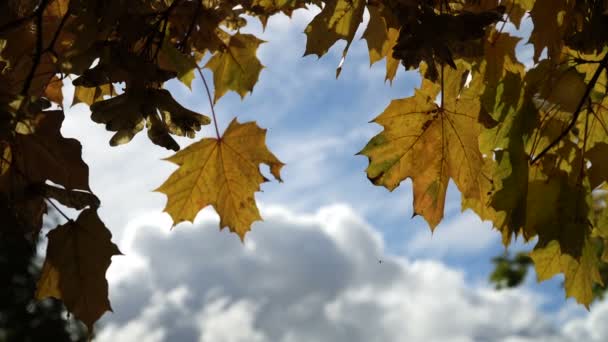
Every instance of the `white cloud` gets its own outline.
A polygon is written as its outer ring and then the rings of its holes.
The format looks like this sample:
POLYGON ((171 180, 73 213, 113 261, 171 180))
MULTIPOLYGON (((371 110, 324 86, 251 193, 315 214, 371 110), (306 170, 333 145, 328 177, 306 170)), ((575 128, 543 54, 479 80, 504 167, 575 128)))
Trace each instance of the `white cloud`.
POLYGON ((466 255, 479 255, 490 247, 500 243, 501 236, 497 231, 493 230, 490 222, 483 222, 476 214, 469 210, 459 215, 454 215, 449 219, 442 222, 433 233, 428 229, 423 229, 417 230, 416 234, 409 240, 404 251, 408 256, 429 257, 441 258, 466 255))
POLYGON ((171 232, 152 223, 163 219, 157 215, 130 226, 131 239, 122 242, 126 254, 144 261, 131 269, 127 258, 115 258, 110 273, 114 272, 116 263, 122 269, 123 277, 110 277, 112 301, 115 312, 104 317, 99 341, 133 341, 145 337, 156 341, 247 342, 353 341, 566 341, 577 336, 608 338, 608 330, 598 327, 608 311, 597 306, 587 318, 568 323, 562 331, 539 310, 540 298, 524 289, 497 292, 488 287, 468 285, 462 273, 435 261, 410 261, 405 258, 385 254, 383 242, 377 232, 347 206, 336 205, 323 208, 313 215, 297 215, 281 207, 263 207, 265 222, 256 224, 243 246, 235 235, 217 231, 217 218, 205 212, 195 225, 181 225, 171 232))

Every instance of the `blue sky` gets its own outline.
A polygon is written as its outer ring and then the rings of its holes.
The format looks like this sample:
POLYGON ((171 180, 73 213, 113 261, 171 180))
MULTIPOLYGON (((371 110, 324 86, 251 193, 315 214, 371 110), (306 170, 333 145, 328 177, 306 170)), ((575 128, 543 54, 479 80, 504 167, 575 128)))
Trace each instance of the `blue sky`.
MULTIPOLYGON (((524 288, 497 292, 486 281, 492 267, 490 259, 504 251, 498 233, 470 213, 460 213, 460 194, 450 185, 444 221, 432 235, 422 218, 412 218, 411 182, 405 181, 394 193, 372 185, 365 176, 366 157, 354 156, 381 127, 368 123, 386 107, 391 99, 410 96, 420 80, 416 73, 400 70, 392 85, 385 83, 383 61, 370 68, 365 40, 354 41, 339 80, 334 78, 343 45, 339 44, 319 61, 314 55, 302 58, 305 42, 304 28, 312 13, 297 11, 292 20, 284 16, 272 17, 264 33, 254 20, 249 30, 269 42, 261 45, 258 55, 265 67, 252 94, 243 99, 231 92, 216 105, 221 130, 236 116, 241 122, 253 120, 268 130, 267 145, 286 165, 283 170, 284 183, 265 183, 256 198, 266 221, 255 223, 243 246, 236 235, 217 231, 217 216, 209 207, 201 212, 193 224, 183 223, 172 230, 169 216, 161 213, 165 203, 164 195, 153 192, 176 167, 162 160, 172 153, 150 143, 142 132, 130 144, 113 148, 107 144, 112 134, 90 120, 88 110, 80 104, 68 110, 63 134, 82 139, 84 156, 91 169, 91 185, 102 201, 100 213, 125 256, 114 258, 109 272, 110 296, 115 312, 104 316, 99 340, 194 341, 208 342, 291 341, 534 341, 604 340, 608 335, 604 324, 608 318, 608 304, 593 305, 591 315, 570 300, 565 302, 559 279, 537 284, 531 274, 524 288)), ((211 113, 199 79, 194 80, 192 91, 175 82, 169 87, 184 106, 203 113, 211 113)), ((199 132, 197 139, 214 135, 212 125, 199 132)), ((64 97, 71 100, 73 89, 66 85, 64 97)), ((178 139, 182 148, 193 141, 178 139)), ((517 242, 511 249, 529 248, 517 242)), ((524 47, 517 52, 530 55, 524 47)))

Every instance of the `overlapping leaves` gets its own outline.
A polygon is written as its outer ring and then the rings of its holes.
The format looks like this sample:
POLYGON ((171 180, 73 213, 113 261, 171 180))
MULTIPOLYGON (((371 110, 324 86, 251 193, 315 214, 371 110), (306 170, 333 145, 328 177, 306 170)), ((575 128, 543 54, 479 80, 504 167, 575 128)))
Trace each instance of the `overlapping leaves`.
MULTIPOLYGON (((424 80, 412 97, 392 101, 375 121, 385 129, 360 152, 371 160, 366 172, 373 183, 392 190, 408 177, 413 180, 414 212, 422 215, 434 229, 442 219, 448 182, 452 180, 462 193, 462 209, 471 209, 501 232, 505 246, 516 236, 539 239, 531 255, 541 280, 563 272, 566 294, 589 306, 595 289, 606 280, 598 270, 608 261, 608 214, 597 198, 605 189, 608 179, 608 102, 606 98, 608 26, 606 1, 540 0, 463 1, 373 0, 265 0, 243 1, 143 0, 124 5, 124 0, 39 0, 0 2, 0 202, 7 227, 0 230, 36 236, 49 203, 58 203, 82 211, 78 217, 50 231, 47 257, 38 291, 39 297, 51 296, 62 299, 70 311, 90 327, 110 307, 104 275, 112 256, 120 254, 96 212, 99 202, 88 186, 88 169, 81 157, 80 143, 61 135, 64 81, 72 80, 75 89, 72 105, 80 103, 90 106, 92 120, 115 132, 110 145, 125 144, 145 128, 152 143, 177 151, 180 147, 173 136, 193 137, 212 119, 180 105, 164 87, 166 82, 175 78, 190 88, 200 63, 214 74, 211 106, 230 90, 242 96, 252 92, 263 67, 256 54, 262 40, 241 30, 255 17, 265 26, 272 15, 318 6, 320 10, 306 27, 305 55, 324 56, 338 41, 345 41, 339 73, 367 11, 370 18, 362 36, 367 42, 371 64, 385 59, 386 79, 393 82, 400 64, 407 70, 418 69, 424 80), (528 41, 534 50, 533 65, 526 70, 514 51, 520 39, 506 32, 507 21, 518 27, 527 12, 534 26, 528 41)), ((268 165, 273 176, 280 180, 281 163, 265 146, 265 131, 253 123, 240 124, 234 119, 222 137, 204 138, 168 159, 180 167, 158 190, 168 195, 166 210, 176 222, 191 221, 202 208, 211 204, 220 215, 220 224, 243 237, 254 221, 261 219, 253 196, 266 179, 259 171, 260 164, 268 165)))

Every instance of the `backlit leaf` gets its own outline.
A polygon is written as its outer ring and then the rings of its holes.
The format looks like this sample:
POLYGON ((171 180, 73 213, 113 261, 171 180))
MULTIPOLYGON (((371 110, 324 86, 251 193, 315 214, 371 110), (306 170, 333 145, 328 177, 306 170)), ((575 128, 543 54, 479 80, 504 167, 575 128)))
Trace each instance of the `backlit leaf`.
POLYGON ((93 209, 87 209, 81 213, 75 222, 71 221, 52 230, 48 234, 48 243, 46 257, 37 287, 36 296, 39 299, 50 297, 61 299, 71 313, 78 319, 85 323, 91 332, 94 323, 107 311, 112 311, 108 297, 108 284, 105 278, 106 271, 110 265, 112 256, 121 254, 116 245, 111 242, 111 234, 93 209))
POLYGON ((467 71, 446 69, 445 104, 441 105, 434 102, 440 90, 439 86, 427 80, 423 80, 423 84, 411 98, 393 100, 383 113, 373 121, 384 126, 384 131, 373 138, 360 153, 368 157, 370 161, 367 171, 368 178, 375 184, 384 186, 390 190, 394 189, 406 178, 412 178, 414 195, 414 213, 423 216, 433 229, 442 220, 448 181, 452 178, 464 196, 471 198, 480 198, 482 190, 480 180, 483 162, 478 143, 480 128, 479 120, 478 82, 473 83, 471 88, 462 88, 462 79, 469 75, 467 71))
POLYGON ((248 92, 253 92, 254 86, 258 80, 259 74, 263 67, 256 55, 257 48, 263 41, 250 34, 242 34, 238 33, 230 37, 229 41, 223 49, 215 54, 208 62, 205 67, 213 71, 215 88, 214 101, 216 101, 224 95, 227 91, 232 90, 236 92, 243 98, 248 92))
POLYGON ((361 0, 328 0, 321 12, 317 15, 305 29, 307 37, 306 49, 304 55, 314 54, 321 58, 338 40, 343 39, 347 41, 347 46, 344 53, 344 56, 355 34, 358 27, 363 19, 363 14, 365 7, 365 1, 361 0))
POLYGON ((273 176, 280 181, 280 170, 283 165, 265 146, 265 131, 252 122, 241 124, 234 119, 220 139, 206 138, 189 146, 167 160, 180 166, 157 191, 165 193, 168 199, 165 211, 171 215, 175 224, 185 221, 193 221, 198 212, 207 206, 212 205, 220 217, 220 228, 228 227, 243 239, 253 222, 261 219, 253 194, 260 189, 260 184, 268 180, 261 173, 259 168, 262 163, 268 165, 273 176))

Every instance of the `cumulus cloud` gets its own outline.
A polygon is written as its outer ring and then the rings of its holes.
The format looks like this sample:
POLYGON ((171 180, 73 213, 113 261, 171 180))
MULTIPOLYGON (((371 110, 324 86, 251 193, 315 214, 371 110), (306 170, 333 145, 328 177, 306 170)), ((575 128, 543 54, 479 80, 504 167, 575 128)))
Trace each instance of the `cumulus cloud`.
POLYGON ((455 215, 449 219, 441 223, 436 229, 436 233, 431 233, 430 229, 420 229, 407 243, 405 253, 410 256, 442 258, 466 255, 479 255, 487 250, 491 247, 499 246, 501 238, 499 233, 492 229, 491 223, 487 221, 483 222, 476 214, 471 211, 467 211, 459 215, 455 215))
POLYGON ((284 342, 333 341, 565 341, 583 335, 590 341, 608 338, 608 330, 599 328, 608 311, 608 306, 598 307, 586 318, 570 322, 561 331, 539 309, 539 298, 523 289, 497 292, 487 287, 466 284, 463 273, 436 261, 411 261, 405 258, 386 254, 382 240, 375 230, 346 205, 335 205, 322 208, 314 215, 297 215, 279 206, 263 208, 266 221, 255 225, 243 246, 234 234, 217 231, 217 217, 206 210, 194 225, 181 225, 169 233, 166 216, 150 214, 132 223, 121 245, 127 256, 116 258, 110 272, 114 313, 104 317, 98 341, 117 341, 284 342))

